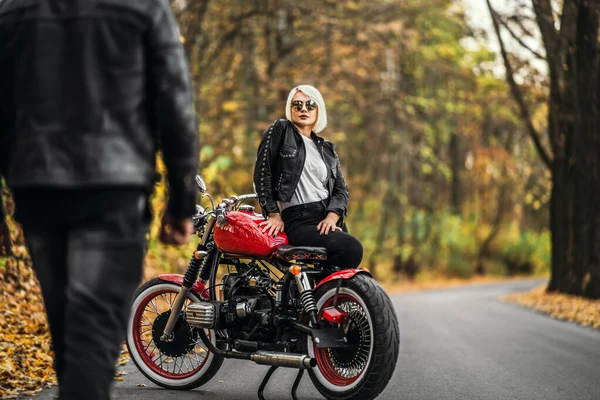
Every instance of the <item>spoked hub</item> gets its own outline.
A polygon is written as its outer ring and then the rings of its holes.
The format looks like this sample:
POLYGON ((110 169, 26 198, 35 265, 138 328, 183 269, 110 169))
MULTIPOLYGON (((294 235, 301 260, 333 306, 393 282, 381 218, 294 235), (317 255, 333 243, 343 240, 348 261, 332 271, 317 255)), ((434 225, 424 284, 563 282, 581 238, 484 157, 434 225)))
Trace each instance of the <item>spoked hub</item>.
POLYGON ((160 352, 170 357, 178 357, 183 356, 192 351, 196 345, 196 340, 198 339, 198 335, 195 331, 182 316, 180 316, 174 328, 172 336, 172 340, 167 341, 163 341, 160 339, 164 331, 166 325, 171 314, 170 310, 160 314, 154 321, 152 328, 152 336, 155 344, 160 352))
MULTIPOLYGON (((155 373, 164 378, 182 380, 190 377, 198 372, 205 365, 209 352, 198 336, 198 331, 185 320, 185 310, 190 303, 187 299, 182 313, 174 327, 172 337, 166 341, 161 340, 164 329, 171 314, 171 310, 177 295, 175 291, 164 290, 150 293, 137 308, 133 320, 133 339, 137 353, 142 357, 143 363, 155 373)), ((210 337, 210 331, 206 334, 210 337)))
MULTIPOLYGON (((349 386, 362 375, 369 361, 372 345, 372 335, 369 315, 359 301, 350 294, 340 293, 338 299, 338 307, 348 313, 348 319, 341 326, 345 333, 349 346, 342 348, 318 348, 314 346, 315 357, 320 371, 325 379, 335 386, 349 386)), ((321 308, 321 315, 322 310, 332 305, 334 298, 328 298, 321 308)))

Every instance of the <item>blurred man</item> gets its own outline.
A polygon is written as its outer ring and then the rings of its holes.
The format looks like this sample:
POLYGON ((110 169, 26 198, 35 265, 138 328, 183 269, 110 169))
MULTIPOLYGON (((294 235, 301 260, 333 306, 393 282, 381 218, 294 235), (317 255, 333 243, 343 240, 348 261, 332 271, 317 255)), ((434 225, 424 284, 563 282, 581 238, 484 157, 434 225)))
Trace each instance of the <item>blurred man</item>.
POLYGON ((197 170, 198 141, 189 73, 175 20, 166 0, 0 0, 0 172, 13 192, 16 208, 15 218, 22 224, 35 271, 41 284, 52 336, 60 399, 110 399, 109 390, 125 330, 132 295, 141 278, 145 237, 149 216, 147 199, 154 180, 156 150, 162 150, 168 173, 170 195, 160 239, 169 244, 184 244, 192 234, 191 217, 195 201, 194 176, 197 170))

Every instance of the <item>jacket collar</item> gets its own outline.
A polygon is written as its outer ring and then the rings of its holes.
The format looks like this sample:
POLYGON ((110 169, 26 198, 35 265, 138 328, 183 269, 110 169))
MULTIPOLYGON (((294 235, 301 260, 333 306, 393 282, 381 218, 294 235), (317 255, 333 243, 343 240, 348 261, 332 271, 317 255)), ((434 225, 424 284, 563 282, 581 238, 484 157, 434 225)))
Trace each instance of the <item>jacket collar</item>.
POLYGON ((320 145, 324 144, 325 140, 321 137, 315 134, 314 131, 311 131, 311 137, 315 142, 316 143, 320 145))
MULTIPOLYGON (((325 140, 321 137, 315 134, 314 131, 311 131, 311 138, 315 143, 319 145, 323 145, 325 142, 325 140)), ((293 121, 288 120, 289 123, 293 129, 296 134, 301 135, 302 135, 299 131, 297 127, 291 122, 293 121)))

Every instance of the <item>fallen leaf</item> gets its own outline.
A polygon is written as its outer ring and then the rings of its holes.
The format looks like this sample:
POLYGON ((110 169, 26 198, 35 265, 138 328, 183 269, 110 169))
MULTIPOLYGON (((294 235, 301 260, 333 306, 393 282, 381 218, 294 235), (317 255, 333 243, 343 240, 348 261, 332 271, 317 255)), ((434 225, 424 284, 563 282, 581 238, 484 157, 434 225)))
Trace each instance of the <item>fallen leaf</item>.
POLYGON ((559 293, 550 293, 546 292, 546 285, 542 285, 528 292, 512 294, 504 297, 504 300, 516 303, 521 305, 549 315, 555 318, 574 322, 584 326, 589 326, 595 328, 600 328, 600 300, 591 300, 576 296, 559 293))

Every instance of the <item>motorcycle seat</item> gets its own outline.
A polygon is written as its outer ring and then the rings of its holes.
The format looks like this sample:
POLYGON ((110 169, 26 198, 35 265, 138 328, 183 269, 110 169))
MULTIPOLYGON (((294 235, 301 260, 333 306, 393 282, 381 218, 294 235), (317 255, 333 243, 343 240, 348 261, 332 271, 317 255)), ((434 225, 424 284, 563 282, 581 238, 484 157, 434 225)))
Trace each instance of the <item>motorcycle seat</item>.
POLYGON ((282 245, 277 248, 274 254, 277 257, 286 260, 286 261, 301 260, 322 261, 327 259, 327 249, 322 247, 290 246, 292 245, 282 245))

